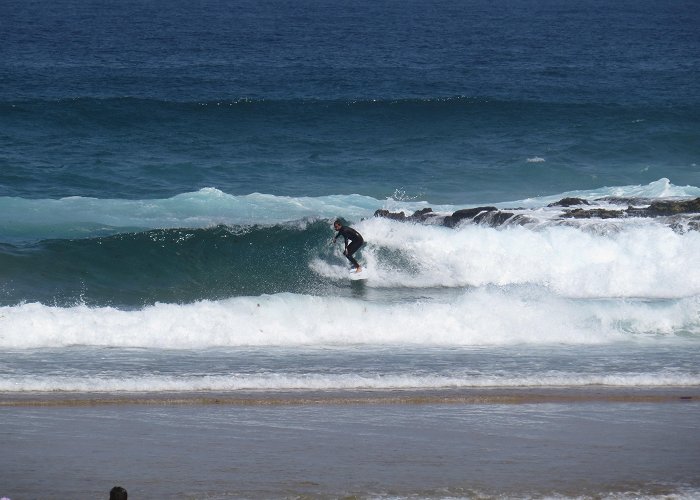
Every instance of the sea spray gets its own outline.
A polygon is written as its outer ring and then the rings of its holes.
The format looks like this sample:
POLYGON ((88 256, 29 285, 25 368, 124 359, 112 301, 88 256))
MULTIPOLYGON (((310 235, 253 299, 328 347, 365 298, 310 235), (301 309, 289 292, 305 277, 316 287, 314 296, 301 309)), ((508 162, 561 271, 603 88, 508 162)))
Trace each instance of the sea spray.
POLYGON ((349 298, 309 296, 286 293, 259 297, 242 297, 216 301, 203 301, 190 304, 158 304, 137 310, 122 310, 110 307, 55 307, 32 303, 0 308, 0 346, 7 349, 46 348, 84 346, 141 347, 170 349, 186 349, 211 347, 266 346, 439 345, 445 346, 538 345, 556 344, 593 345, 624 341, 645 342, 700 337, 699 302, 697 297, 659 301, 639 300, 583 300, 556 297, 541 289, 514 287, 505 289, 485 288, 464 292, 450 300, 424 300, 394 303, 371 302, 349 298))
MULTIPOLYGON (((560 295, 571 297, 682 297, 700 294, 700 273, 696 253, 700 247, 700 233, 696 231, 680 234, 667 227, 651 223, 640 225, 630 224, 629 228, 602 234, 566 226, 552 226, 535 230, 519 226, 500 228, 466 225, 456 229, 397 222, 383 219, 361 221, 357 226, 369 243, 363 252, 371 278, 368 285, 382 287, 452 287, 533 284, 545 287, 560 295)), ((317 260, 311 266, 319 272, 324 272, 317 260)))

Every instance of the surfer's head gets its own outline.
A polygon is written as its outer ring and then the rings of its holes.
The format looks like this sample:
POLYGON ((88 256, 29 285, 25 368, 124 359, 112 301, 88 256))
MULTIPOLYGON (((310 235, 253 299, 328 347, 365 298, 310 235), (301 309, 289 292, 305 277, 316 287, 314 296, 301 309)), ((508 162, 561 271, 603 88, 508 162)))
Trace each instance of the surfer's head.
POLYGON ((333 225, 336 230, 337 230, 342 227, 342 223, 340 219, 336 219, 333 225))

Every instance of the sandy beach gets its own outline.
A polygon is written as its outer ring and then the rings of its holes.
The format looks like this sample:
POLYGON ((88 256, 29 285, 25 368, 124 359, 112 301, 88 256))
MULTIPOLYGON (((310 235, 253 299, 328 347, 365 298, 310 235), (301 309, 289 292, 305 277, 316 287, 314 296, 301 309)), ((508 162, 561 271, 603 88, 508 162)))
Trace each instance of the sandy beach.
POLYGON ((108 489, 117 484, 127 488, 131 498, 472 498, 645 498, 692 498, 700 492, 700 423, 697 418, 700 398, 697 388, 650 390, 556 389, 540 390, 500 390, 407 392, 228 394, 46 394, 0 395, 1 435, 0 494, 12 498, 107 498, 108 489))
POLYGON ((45 407, 70 407, 116 405, 220 405, 253 406, 322 405, 410 405, 455 404, 472 405, 485 404, 537 404, 550 403, 567 404, 600 402, 619 403, 649 403, 700 402, 700 389, 694 386, 673 388, 627 388, 611 387, 589 388, 500 388, 438 389, 433 390, 309 391, 303 390, 282 392, 278 391, 196 392, 182 393, 178 392, 104 393, 68 392, 0 393, 0 407, 40 406, 45 407))

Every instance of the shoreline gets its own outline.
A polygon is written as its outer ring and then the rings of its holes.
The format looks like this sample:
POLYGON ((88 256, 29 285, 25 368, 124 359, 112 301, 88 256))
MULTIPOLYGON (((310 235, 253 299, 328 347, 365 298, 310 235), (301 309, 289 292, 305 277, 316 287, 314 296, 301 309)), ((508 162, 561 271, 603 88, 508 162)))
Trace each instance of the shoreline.
POLYGON ((571 404, 596 402, 603 403, 700 403, 700 387, 694 386, 657 388, 653 387, 632 388, 610 387, 488 388, 409 390, 348 390, 244 391, 221 392, 217 391, 112 393, 98 392, 91 393, 81 392, 0 392, 0 407, 76 407, 133 405, 156 406, 207 406, 212 405, 251 406, 390 405, 430 405, 439 404, 472 405, 571 404))
POLYGON ((700 457, 700 438, 697 415, 700 387, 631 388, 607 387, 501 389, 449 389, 386 391, 309 391, 210 393, 48 393, 0 394, 4 451, 0 460, 0 481, 8 498, 44 498, 48 490, 60 498, 101 498, 115 485, 123 486, 136 498, 476 498, 611 498, 696 498, 700 487, 696 466, 700 457))

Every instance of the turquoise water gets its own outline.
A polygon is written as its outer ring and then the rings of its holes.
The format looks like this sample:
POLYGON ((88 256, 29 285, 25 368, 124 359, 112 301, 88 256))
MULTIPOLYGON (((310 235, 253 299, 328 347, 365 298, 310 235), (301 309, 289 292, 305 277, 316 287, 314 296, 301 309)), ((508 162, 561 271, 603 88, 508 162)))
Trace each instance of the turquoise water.
MULTIPOLYGON (((52 349, 57 359, 69 359, 76 345, 88 350, 65 369, 45 373, 28 358, 29 371, 13 362, 6 366, 4 390, 63 389, 74 386, 73 372, 107 390, 154 384, 158 364, 182 367, 166 381, 184 390, 207 387, 207 372, 192 377, 190 365, 171 350, 262 348, 275 353, 266 373, 279 373, 280 388, 305 382, 293 361, 299 349, 378 349, 389 367, 396 360, 382 347, 443 349, 436 359, 415 354, 423 365, 394 370, 388 379, 362 365, 338 378, 328 374, 336 362, 319 357, 308 366, 320 387, 394 386, 506 384, 524 375, 528 383, 654 385, 698 384, 700 373, 687 358, 698 350, 700 283, 698 216, 565 220, 566 209, 549 205, 571 195, 605 209, 700 197, 698 45, 696 9, 681 1, 669 5, 584 2, 514 3, 505 9, 488 2, 331 3, 278 1, 158 5, 39 1, 3 3, 0 103, 0 345, 9 361, 15 349, 52 349), (455 228, 373 218, 376 209, 407 212, 430 207, 440 216, 487 203, 518 216, 504 225, 465 223, 455 228), (368 242, 359 254, 370 279, 350 283, 339 247, 330 245, 333 219, 343 216, 368 242), (149 370, 104 377, 87 362, 93 349, 113 348, 105 362, 121 360, 120 349, 152 349, 158 362, 149 370), (498 348, 492 373, 463 371, 449 355, 449 349, 498 348), (508 362, 513 350, 554 346, 554 366, 540 372, 508 362), (628 352, 639 348, 650 370, 615 368, 628 352), (615 346, 601 366, 587 349, 599 345, 615 346), (581 355, 579 365, 562 362, 570 352, 581 355)), ((236 367, 217 375, 210 388, 240 386, 236 367)))

